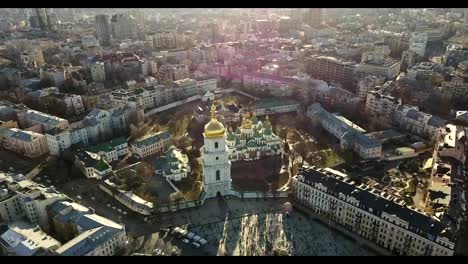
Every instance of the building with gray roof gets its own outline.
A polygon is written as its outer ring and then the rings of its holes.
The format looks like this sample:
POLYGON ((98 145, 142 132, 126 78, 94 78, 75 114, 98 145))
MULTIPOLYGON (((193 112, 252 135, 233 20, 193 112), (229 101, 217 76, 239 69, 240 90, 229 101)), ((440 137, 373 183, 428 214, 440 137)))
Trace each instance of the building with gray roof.
POLYGON ((390 193, 385 189, 379 189, 374 186, 363 184, 358 185, 349 179, 347 175, 331 169, 317 169, 313 167, 303 167, 293 179, 293 191, 295 201, 302 206, 306 207, 319 214, 329 215, 333 222, 373 242, 397 255, 424 255, 429 256, 434 255, 449 256, 453 255, 457 234, 456 230, 448 219, 444 217, 439 218, 435 217, 406 205, 402 199, 395 194, 390 193))
POLYGON ((362 159, 369 159, 380 158, 382 146, 380 142, 363 134, 336 116, 326 111, 318 102, 308 107, 307 116, 312 119, 314 123, 319 125, 340 140, 341 147, 345 149, 353 149, 362 159))

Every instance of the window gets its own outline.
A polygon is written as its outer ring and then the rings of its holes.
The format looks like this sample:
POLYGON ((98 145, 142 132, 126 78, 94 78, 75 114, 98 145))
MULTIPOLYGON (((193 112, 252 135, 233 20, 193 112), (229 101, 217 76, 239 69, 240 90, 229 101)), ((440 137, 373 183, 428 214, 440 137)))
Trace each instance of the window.
POLYGON ((220 179, 220 172, 218 169, 215 174, 216 180, 217 181, 221 180, 220 179))
POLYGON ((216 157, 216 160, 219 160, 219 157, 216 157))
POLYGON ((218 142, 215 142, 215 147, 217 150, 218 146, 218 142))

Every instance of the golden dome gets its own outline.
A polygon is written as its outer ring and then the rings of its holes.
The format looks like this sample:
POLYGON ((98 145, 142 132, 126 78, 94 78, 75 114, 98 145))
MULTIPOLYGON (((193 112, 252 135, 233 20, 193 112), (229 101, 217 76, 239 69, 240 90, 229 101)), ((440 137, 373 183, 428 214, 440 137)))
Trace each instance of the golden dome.
POLYGON ((214 104, 211 107, 211 118, 210 122, 207 123, 204 128, 204 136, 208 138, 210 138, 223 137, 225 133, 225 128, 222 123, 217 120, 216 117, 216 108, 214 104))
POLYGON ((245 129, 251 129, 252 127, 252 121, 250 119, 250 114, 251 113, 247 112, 244 117, 242 123, 242 127, 245 129))

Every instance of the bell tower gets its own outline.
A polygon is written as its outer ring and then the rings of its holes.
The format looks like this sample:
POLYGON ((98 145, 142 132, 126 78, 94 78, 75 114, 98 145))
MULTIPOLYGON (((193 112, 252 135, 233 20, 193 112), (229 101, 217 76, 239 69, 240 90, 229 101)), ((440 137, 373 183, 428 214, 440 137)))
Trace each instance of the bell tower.
POLYGON ((203 177, 203 186, 206 194, 205 198, 211 198, 219 195, 223 196, 231 194, 231 164, 229 157, 228 149, 226 143, 226 130, 222 123, 217 120, 216 115, 216 108, 214 104, 211 107, 211 120, 205 125, 203 134, 204 138, 204 145, 202 149, 203 177))

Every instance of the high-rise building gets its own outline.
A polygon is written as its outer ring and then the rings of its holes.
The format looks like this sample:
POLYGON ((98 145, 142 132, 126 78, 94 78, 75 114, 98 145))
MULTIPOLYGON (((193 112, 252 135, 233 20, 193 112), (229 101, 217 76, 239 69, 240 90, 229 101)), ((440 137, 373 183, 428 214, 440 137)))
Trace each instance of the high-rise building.
POLYGON ((314 28, 319 28, 321 24, 322 20, 322 18, 321 14, 322 10, 319 8, 309 8, 304 15, 304 23, 305 23, 314 28))
POLYGON ((97 15, 95 18, 96 28, 96 33, 97 37, 100 42, 101 46, 108 46, 110 45, 111 35, 111 31, 109 19, 109 16, 102 14, 101 15, 97 15))
POLYGON ((420 56, 420 57, 424 57, 426 51, 427 41, 428 41, 428 37, 427 33, 413 33, 413 34, 410 39, 409 48, 409 50, 414 52, 420 56))
POLYGON ((138 32, 139 28, 137 23, 135 19, 132 15, 126 14, 116 14, 118 15, 113 15, 110 21, 111 21, 111 25, 112 33, 115 39, 137 39, 138 37, 138 32))
POLYGON ((42 29, 40 30, 44 30, 44 31, 48 29, 48 18, 47 9, 45 8, 35 8, 35 12, 38 20, 39 26, 42 29))
POLYGON ((346 89, 353 91, 357 82, 354 81, 354 74, 356 70, 356 64, 350 61, 343 61, 334 57, 320 56, 316 55, 312 55, 306 59, 306 71, 311 77, 315 78, 329 82, 335 82, 344 85, 346 89))

